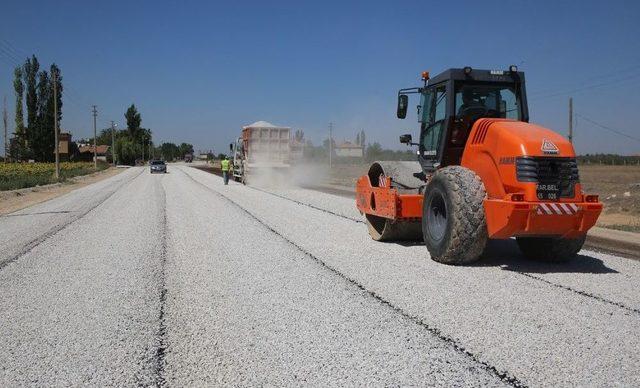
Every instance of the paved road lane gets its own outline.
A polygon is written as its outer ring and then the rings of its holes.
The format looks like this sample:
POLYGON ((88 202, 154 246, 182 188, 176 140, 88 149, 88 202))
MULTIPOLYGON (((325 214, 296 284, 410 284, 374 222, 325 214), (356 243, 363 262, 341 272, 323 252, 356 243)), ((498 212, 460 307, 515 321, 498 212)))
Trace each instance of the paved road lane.
MULTIPOLYGON (((581 251, 579 258, 568 264, 560 264, 533 262, 523 258, 514 241, 494 243, 489 254, 479 265, 513 272, 546 282, 551 285, 562 287, 575 292, 585 294, 623 306, 628 310, 640 311, 640 294, 637 290, 637 286, 640 282, 640 265, 636 261, 586 249, 581 251)), ((286 189, 254 188, 249 189, 292 201, 300 205, 323 210, 362 224, 363 218, 356 209, 353 198, 342 198, 316 191, 292 188, 286 189)))
MULTIPOLYGON (((226 196, 240 207, 247 210, 261 222, 316 258, 333 271, 381 298, 402 312, 423 322, 488 364, 528 385, 608 385, 614 382, 632 386, 640 381, 640 373, 632 365, 640 365, 640 355, 634 350, 640 348, 640 314, 635 307, 639 294, 629 287, 626 278, 638 278, 640 263, 606 255, 601 259, 585 255, 582 260, 621 269, 604 272, 608 279, 583 280, 577 283, 607 291, 607 284, 615 291, 594 295, 571 288, 571 283, 550 283, 536 278, 534 272, 520 267, 521 271, 505 270, 494 262, 499 259, 505 266, 522 264, 511 249, 511 257, 505 257, 502 251, 488 259, 488 265, 461 267, 444 266, 429 260, 425 247, 373 242, 368 236, 364 224, 317 209, 345 209, 350 200, 333 196, 325 205, 315 200, 313 208, 283 198, 273 196, 267 200, 264 192, 237 185, 223 186, 219 178, 195 169, 185 169, 184 172, 213 192, 226 196), (629 292, 626 300, 615 299, 626 288, 629 292)), ((589 278, 591 274, 581 272, 582 264, 578 264, 575 276, 589 278)), ((570 280, 571 266, 563 268, 570 280)), ((529 268, 537 268, 535 264, 528 263, 529 268)), ((279 192, 284 197, 290 194, 279 192)))
POLYGON ((414 320, 406 317, 318 263, 223 198, 214 195, 182 174, 173 174, 166 180, 167 194, 169 253, 167 265, 167 290, 166 321, 167 329, 166 378, 170 385, 268 385, 272 386, 309 384, 313 386, 336 385, 422 385, 493 386, 506 384, 491 369, 435 335, 414 320))
MULTIPOLYGON (((56 385, 148 385, 157 382, 156 360, 160 295, 159 287, 162 270, 160 260, 161 225, 164 209, 162 181, 151 178, 139 170, 130 172, 134 179, 123 187, 119 179, 109 179, 119 190, 81 218, 70 224, 3 268, 0 275, 0 386, 31 385, 45 386, 56 385)), ((75 191, 60 201, 93 201, 87 193, 75 191)), ((39 212, 59 208, 59 201, 54 200, 38 206, 39 212)), ((1 218, 0 223, 3 231, 14 225, 1 218)), ((100 186, 88 189, 92 194, 100 186)))
POLYGON ((238 385, 530 385, 637 386, 640 382, 640 295, 635 289, 640 279, 640 262, 587 251, 574 263, 557 266, 528 262, 509 244, 498 244, 483 264, 465 267, 446 266, 430 261, 425 246, 374 242, 369 238, 351 199, 305 190, 256 189, 235 184, 224 186, 220 178, 186 166, 170 165, 168 175, 153 175, 140 167, 0 219, 0 386, 31 385, 165 385, 169 386, 238 385))
POLYGON ((82 217, 105 201, 118 190, 142 172, 142 169, 130 169, 113 177, 68 193, 62 196, 0 217, 0 268, 12 261, 67 225, 82 217))

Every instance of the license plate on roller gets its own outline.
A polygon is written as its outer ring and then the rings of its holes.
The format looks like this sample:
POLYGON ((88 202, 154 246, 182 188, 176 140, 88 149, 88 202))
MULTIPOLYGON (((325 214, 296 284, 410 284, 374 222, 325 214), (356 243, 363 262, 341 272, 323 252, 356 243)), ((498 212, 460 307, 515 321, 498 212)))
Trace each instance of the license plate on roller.
POLYGON ((559 186, 555 184, 538 184, 536 192, 537 192, 537 198, 540 200, 554 200, 558 199, 559 195, 559 186))

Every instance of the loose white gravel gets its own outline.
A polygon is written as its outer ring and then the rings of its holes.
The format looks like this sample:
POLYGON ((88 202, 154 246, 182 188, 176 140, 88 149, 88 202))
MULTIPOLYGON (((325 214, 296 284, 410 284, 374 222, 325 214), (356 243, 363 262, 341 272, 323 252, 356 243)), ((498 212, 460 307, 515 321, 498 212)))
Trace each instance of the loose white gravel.
MULTIPOLYGON (((155 363, 158 335, 160 260, 160 228, 164 207, 161 182, 142 174, 88 214, 74 222, 0 270, 0 386, 36 385, 41 386, 114 385, 118 386, 151 385, 157 382, 155 363)), ((74 191, 72 195, 46 203, 53 208, 61 206, 60 201, 86 200, 86 193, 74 191)), ((3 232, 8 228, 4 217, 0 222, 3 232)), ((21 217, 33 221, 45 215, 21 217)), ((114 186, 120 179, 108 179, 114 186)), ((43 204, 38 208, 45 210, 47 205, 43 204)))
POLYGON ((136 168, 7 217, 0 217, 0 386, 33 385, 67 385, 269 386, 404 385, 491 386, 513 384, 556 386, 639 386, 640 296, 635 287, 640 279, 640 262, 583 250, 581 259, 565 265, 555 266, 524 261, 511 243, 497 245, 483 265, 463 267, 446 266, 431 261, 424 246, 372 242, 351 199, 305 190, 269 190, 272 194, 232 183, 225 187, 220 178, 188 167, 171 165, 167 175, 150 175, 147 169, 136 168))
MULTIPOLYGON (((594 295, 609 300, 620 303, 631 309, 640 310, 640 293, 636 290, 640 282, 640 262, 588 250, 581 251, 577 259, 567 264, 542 263, 525 260, 520 253, 514 240, 492 243, 490 255, 479 263, 479 265, 495 267, 504 270, 523 273, 571 288, 577 291, 594 295)), ((277 197, 283 197, 304 205, 333 212, 344 217, 363 222, 364 218, 359 213, 355 205, 355 199, 342 197, 311 190, 292 188, 282 189, 257 187, 248 189, 269 193, 277 197)))
MULTIPOLYGON (((424 246, 408 246, 391 243, 377 243, 370 239, 363 224, 273 196, 267 199, 264 193, 238 185, 222 186, 220 178, 194 169, 184 169, 186 173, 213 190, 226 196, 292 242, 318 258, 337 273, 363 286, 367 291, 379 295, 393 306, 439 330, 483 361, 529 385, 572 385, 605 386, 613 384, 639 385, 640 373, 635 366, 640 365, 640 314, 633 310, 638 304, 639 294, 628 285, 640 276, 640 263, 608 255, 594 255, 584 250, 582 260, 555 268, 523 261, 515 249, 503 246, 482 265, 466 267, 447 266, 431 261, 424 246)), ((327 209, 340 208, 351 200, 337 196, 317 195, 328 201, 323 205, 318 198, 312 205, 327 209)))
POLYGON ((166 378, 170 385, 249 386, 426 385, 483 386, 505 384, 484 366, 435 336, 418 324, 383 304, 356 286, 330 271, 225 200, 196 185, 184 176, 173 174, 167 181, 169 260, 167 264, 167 329, 166 378))
POLYGON ((6 264, 43 238, 54 233, 66 224, 82 216, 105 200, 116 191, 142 172, 141 169, 130 169, 117 175, 50 200, 0 217, 0 267, 6 264))

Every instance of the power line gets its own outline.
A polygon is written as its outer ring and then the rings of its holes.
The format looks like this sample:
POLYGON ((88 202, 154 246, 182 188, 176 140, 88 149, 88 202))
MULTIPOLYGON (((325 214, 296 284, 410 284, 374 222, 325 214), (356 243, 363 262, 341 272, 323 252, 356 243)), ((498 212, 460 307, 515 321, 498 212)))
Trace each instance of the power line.
POLYGON ((65 92, 63 88, 62 93, 66 98, 67 100, 73 104, 77 106, 76 107, 83 109, 82 110, 86 109, 91 106, 77 101, 73 98, 66 92, 65 92))
POLYGON ((640 73, 636 74, 615 80, 600 83, 596 84, 587 85, 582 87, 575 88, 571 90, 567 90, 558 92, 554 92, 547 94, 532 94, 531 100, 538 100, 544 98, 548 98, 566 95, 573 94, 607 86, 613 85, 628 81, 633 79, 640 78, 640 73))
POLYGON ((72 86, 68 84, 65 87, 65 92, 67 97, 72 98, 77 101, 79 101, 80 104, 84 106, 90 106, 90 104, 86 103, 79 93, 76 92, 74 88, 70 87, 72 86))
POLYGON ((2 38, 2 42, 15 54, 19 56, 24 56, 28 57, 30 55, 24 51, 17 48, 11 44, 11 42, 6 39, 2 38))
POLYGON ((18 61, 10 55, 6 53, 3 51, 1 45, 0 47, 0 59, 1 59, 12 68, 19 66, 18 61))
POLYGON ((18 56, 20 55, 14 47, 9 44, 10 43, 3 38, 1 43, 4 43, 4 46, 0 43, 0 53, 7 63, 12 63, 10 64, 17 67, 20 66, 21 61, 18 56))
POLYGON ((612 128, 599 123, 588 118, 578 113, 573 113, 577 116, 588 122, 601 128, 624 137, 640 142, 640 138, 638 138, 612 128))
POLYGON ((19 59, 22 55, 5 39, 2 39, 0 46, 0 51, 2 51, 6 56, 10 58, 15 62, 19 63, 22 61, 19 59))
MULTIPOLYGON (((11 66, 19 67, 21 66, 20 61, 17 57, 17 55, 21 55, 20 52, 21 50, 16 49, 10 42, 5 39, 1 39, 0 43, 3 43, 5 47, 0 44, 0 59, 2 59, 11 66)), ((66 99, 74 105, 83 110, 89 108, 89 105, 77 100, 85 100, 77 96, 79 96, 77 93, 73 93, 73 89, 67 83, 61 92, 66 99), (75 97, 71 96, 75 94, 75 97), (63 90, 68 89, 70 90, 63 90)))
MULTIPOLYGON (((576 82, 579 84, 585 84, 589 82, 598 82, 607 79, 616 78, 622 76, 627 76, 629 72, 637 73, 638 70, 640 70, 640 64, 636 64, 636 65, 625 67, 604 73, 593 75, 582 81, 576 82)), ((547 93, 558 93, 556 92, 550 92, 547 90, 531 90, 529 93, 530 96, 534 96, 547 93)), ((576 86, 578 87, 573 87, 574 89, 578 88, 582 88, 582 86, 576 86)), ((570 84, 565 87, 571 88, 570 84)))
POLYGON ((15 68, 15 64, 9 60, 4 57, 0 56, 0 60, 4 61, 5 63, 8 67, 9 68, 13 70, 15 68))
POLYGON ((12 53, 8 50, 2 46, 0 46, 0 52, 13 62, 18 63, 21 61, 12 53))

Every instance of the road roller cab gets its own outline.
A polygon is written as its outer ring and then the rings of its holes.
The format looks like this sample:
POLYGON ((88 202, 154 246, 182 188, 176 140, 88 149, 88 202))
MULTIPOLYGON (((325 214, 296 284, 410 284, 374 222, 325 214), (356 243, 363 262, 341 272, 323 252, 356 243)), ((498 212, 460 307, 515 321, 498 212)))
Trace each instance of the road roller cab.
POLYGON ((419 95, 420 99, 417 109, 420 133, 416 144, 410 134, 400 136, 400 142, 417 147, 417 162, 375 162, 357 182, 356 193, 357 207, 366 217, 371 237, 377 240, 424 240, 434 260, 454 264, 476 261, 485 249, 488 239, 505 239, 514 236, 526 257, 560 261, 573 257, 582 246, 587 231, 595 224, 602 208, 597 196, 583 194, 573 147, 564 137, 548 129, 529 123, 524 74, 512 66, 507 70, 450 69, 431 79, 427 72, 423 73, 424 86, 399 90, 398 95, 397 117, 406 118, 411 93, 419 95))

